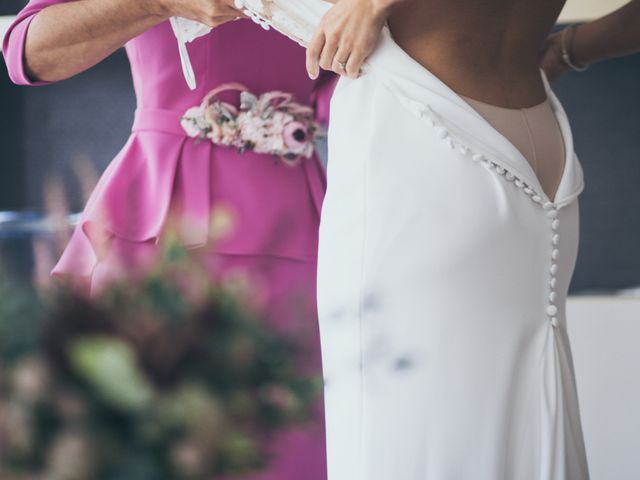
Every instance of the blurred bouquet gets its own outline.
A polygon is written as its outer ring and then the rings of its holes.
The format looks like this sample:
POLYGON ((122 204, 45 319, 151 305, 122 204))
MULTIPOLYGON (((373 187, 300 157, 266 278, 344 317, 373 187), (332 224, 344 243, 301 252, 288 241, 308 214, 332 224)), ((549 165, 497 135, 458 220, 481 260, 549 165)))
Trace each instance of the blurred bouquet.
POLYGON ((223 281, 213 282, 201 263, 176 241, 167 241, 158 262, 141 279, 115 282, 93 300, 69 288, 58 288, 45 294, 11 284, 0 272, 0 479, 5 480, 157 480, 206 479, 258 470, 269 461, 268 447, 270 439, 280 428, 307 419, 321 387, 321 378, 300 374, 296 366, 300 349, 293 340, 266 328, 258 314, 250 308, 251 291, 241 282, 223 281))

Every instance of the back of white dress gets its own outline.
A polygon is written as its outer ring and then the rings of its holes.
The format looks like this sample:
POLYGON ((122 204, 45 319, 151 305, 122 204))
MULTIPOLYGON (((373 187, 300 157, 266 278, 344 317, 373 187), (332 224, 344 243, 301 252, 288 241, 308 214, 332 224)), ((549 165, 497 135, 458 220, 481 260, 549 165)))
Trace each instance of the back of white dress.
POLYGON ((577 254, 579 231, 578 197, 584 186, 582 167, 573 149, 570 127, 562 107, 540 71, 562 131, 567 157, 555 198, 548 199, 527 159, 454 91, 406 54, 385 29, 382 41, 369 61, 370 73, 356 80, 341 77, 332 100, 329 136, 328 188, 322 211, 319 258, 318 295, 325 387, 329 480, 585 480, 589 478, 565 314, 566 297, 577 254))

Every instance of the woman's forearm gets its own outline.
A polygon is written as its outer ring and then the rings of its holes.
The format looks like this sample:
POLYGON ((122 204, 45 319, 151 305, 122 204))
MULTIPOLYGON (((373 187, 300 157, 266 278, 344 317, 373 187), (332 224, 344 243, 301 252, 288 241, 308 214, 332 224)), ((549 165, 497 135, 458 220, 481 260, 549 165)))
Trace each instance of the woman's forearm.
POLYGON ((633 53, 640 51, 640 0, 632 0, 632 1, 608 15, 594 21, 582 24, 575 30, 571 48, 572 58, 576 63, 583 65, 597 62, 603 60, 633 53))
POLYGON ((71 2, 53 5, 44 9, 37 14, 30 25, 25 44, 25 70, 33 80, 56 81, 68 78, 96 64, 139 34, 165 20, 167 16, 161 14, 149 0, 78 0, 71 2))

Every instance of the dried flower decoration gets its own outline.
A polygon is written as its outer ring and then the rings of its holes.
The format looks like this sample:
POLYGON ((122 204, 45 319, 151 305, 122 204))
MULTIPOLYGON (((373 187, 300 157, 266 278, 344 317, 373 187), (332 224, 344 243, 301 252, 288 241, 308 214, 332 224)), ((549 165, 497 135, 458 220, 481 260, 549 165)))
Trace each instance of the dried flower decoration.
POLYGON ((322 128, 314 121, 314 110, 310 107, 295 102, 292 94, 279 91, 266 92, 259 96, 252 93, 244 85, 236 83, 226 83, 214 89, 206 95, 200 105, 188 109, 181 119, 181 125, 189 137, 209 140, 214 144, 237 148, 239 152, 250 151, 274 155, 284 163, 291 166, 298 164, 302 158, 310 158, 313 154, 315 142, 322 128), (218 99, 220 93, 233 90, 240 92, 240 108, 218 99))

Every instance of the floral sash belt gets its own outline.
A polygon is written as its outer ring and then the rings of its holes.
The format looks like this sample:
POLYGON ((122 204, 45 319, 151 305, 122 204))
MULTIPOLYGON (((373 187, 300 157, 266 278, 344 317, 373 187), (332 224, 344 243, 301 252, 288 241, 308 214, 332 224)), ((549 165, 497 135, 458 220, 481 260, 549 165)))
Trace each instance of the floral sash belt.
POLYGON ((272 154, 288 165, 295 165, 303 158, 312 157, 316 139, 323 134, 321 127, 315 122, 313 108, 295 102, 292 94, 279 91, 266 92, 259 96, 252 93, 244 85, 237 83, 225 83, 210 91, 203 99, 201 104, 188 109, 181 118, 181 125, 188 136, 202 140, 208 140, 215 144, 236 148, 242 152, 250 150, 259 153, 272 154), (220 93, 231 90, 240 91, 240 108, 222 101, 217 97, 220 93))

